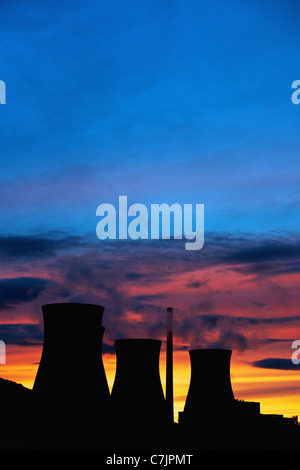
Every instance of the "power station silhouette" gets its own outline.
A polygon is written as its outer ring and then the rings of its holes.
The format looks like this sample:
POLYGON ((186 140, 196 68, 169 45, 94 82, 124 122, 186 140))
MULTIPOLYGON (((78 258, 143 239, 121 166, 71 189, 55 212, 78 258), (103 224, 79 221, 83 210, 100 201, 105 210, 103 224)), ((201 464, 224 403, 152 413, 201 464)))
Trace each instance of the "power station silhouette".
POLYGON ((166 397, 164 394, 160 377, 159 364, 161 341, 154 339, 119 339, 115 341, 116 359, 116 374, 110 394, 102 358, 102 345, 104 330, 102 323, 104 307, 82 303, 57 303, 42 306, 44 325, 44 343, 40 362, 30 397, 26 396, 27 405, 23 411, 22 420, 26 425, 28 438, 26 446, 35 449, 178 449, 203 449, 300 448, 300 436, 297 420, 278 416, 260 414, 260 403, 235 400, 230 379, 231 349, 194 349, 189 351, 191 364, 191 378, 183 412, 179 412, 179 423, 174 423, 173 382, 173 308, 167 308, 166 397))

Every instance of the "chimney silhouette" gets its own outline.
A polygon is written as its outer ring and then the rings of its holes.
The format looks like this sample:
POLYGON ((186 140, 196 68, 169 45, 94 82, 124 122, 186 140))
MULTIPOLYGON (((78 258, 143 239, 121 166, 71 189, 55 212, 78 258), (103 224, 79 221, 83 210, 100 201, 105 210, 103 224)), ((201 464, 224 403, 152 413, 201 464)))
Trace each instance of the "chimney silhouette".
POLYGON ((159 358, 161 345, 161 341, 150 339, 120 339, 115 342, 117 362, 116 373, 111 395, 111 404, 114 415, 114 419, 123 424, 131 423, 140 426, 145 426, 158 425, 166 420, 165 405, 165 401, 159 373, 159 358))
POLYGON ((50 427, 50 422, 57 427, 54 433, 65 427, 71 430, 73 426, 82 431, 84 426, 94 420, 98 423, 106 412, 110 396, 101 354, 104 329, 101 325, 104 308, 98 305, 74 303, 57 303, 42 306, 44 325, 44 344, 40 363, 35 380, 33 388, 35 400, 38 404, 38 418, 45 419, 45 425, 50 427))
POLYGON ((173 308, 167 308, 167 339, 166 362, 166 404, 168 420, 171 424, 174 422, 174 408, 173 385, 173 308))
POLYGON ((189 351, 191 363, 191 376, 189 389, 183 413, 180 413, 180 422, 197 422, 201 423, 201 420, 205 422, 211 421, 215 419, 226 418, 233 412, 235 401, 231 385, 230 374, 230 368, 231 350, 219 349, 196 349, 189 351))

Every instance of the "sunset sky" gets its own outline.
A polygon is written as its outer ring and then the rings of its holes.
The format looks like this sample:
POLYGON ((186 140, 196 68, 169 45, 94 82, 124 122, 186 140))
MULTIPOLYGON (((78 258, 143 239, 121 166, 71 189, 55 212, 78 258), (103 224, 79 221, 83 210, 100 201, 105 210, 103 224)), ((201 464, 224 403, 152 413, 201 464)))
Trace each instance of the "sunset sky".
POLYGON ((0 5, 0 79, 6 83, 6 105, 0 105, 0 221, 0 339, 6 343, 6 364, 0 364, 0 376, 32 387, 40 358, 43 341, 42 304, 57 302, 88 302, 105 306, 104 361, 110 386, 113 382, 115 367, 114 342, 117 338, 140 337, 162 339, 161 369, 163 388, 166 326, 166 307, 174 307, 175 385, 176 412, 183 408, 190 377, 188 349, 202 347, 232 348, 231 376, 235 398, 260 401, 262 413, 300 414, 300 367, 291 363, 292 342, 300 337, 300 243, 299 239, 300 107, 291 102, 291 83, 299 78, 299 28, 300 6, 296 0, 262 1, 214 0, 210 2, 169 0, 55 1, 48 2, 3 0, 0 5), (99 240, 96 235, 96 207, 103 203, 117 204, 119 195, 127 195, 129 204, 205 204, 204 247, 198 251, 185 251, 184 240, 99 240))

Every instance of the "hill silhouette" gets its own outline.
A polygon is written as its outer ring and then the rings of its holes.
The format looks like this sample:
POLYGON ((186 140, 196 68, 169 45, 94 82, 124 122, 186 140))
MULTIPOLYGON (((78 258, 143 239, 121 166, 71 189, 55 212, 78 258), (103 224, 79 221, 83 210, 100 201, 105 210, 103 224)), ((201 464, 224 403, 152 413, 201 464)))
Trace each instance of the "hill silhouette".
POLYGON ((28 388, 23 386, 22 384, 6 379, 0 377, 0 391, 1 397, 6 399, 4 400, 6 400, 12 397, 28 397, 32 390, 28 388))
POLYGON ((25 387, 23 385, 7 379, 0 378, 1 427, 0 428, 0 449, 14 449, 18 448, 23 449, 28 449, 28 421, 32 400, 32 390, 25 387))

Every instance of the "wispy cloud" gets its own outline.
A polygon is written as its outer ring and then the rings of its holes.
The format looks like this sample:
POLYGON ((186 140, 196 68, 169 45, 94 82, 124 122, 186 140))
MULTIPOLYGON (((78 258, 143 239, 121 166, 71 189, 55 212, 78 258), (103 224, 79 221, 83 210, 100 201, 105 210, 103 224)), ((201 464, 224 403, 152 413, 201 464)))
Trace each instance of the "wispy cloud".
POLYGON ((0 310, 6 310, 17 306, 24 303, 28 303, 37 298, 47 285, 47 281, 44 279, 29 277, 20 277, 14 278, 0 279, 0 310))
POLYGON ((17 237, 2 236, 0 240, 0 253, 3 260, 11 268, 10 278, 4 277, 0 282, 0 305, 6 322, 10 322, 4 311, 13 309, 17 319, 18 311, 27 312, 27 319, 31 316, 37 321, 41 304, 64 301, 97 303, 105 307, 104 323, 107 328, 106 339, 110 345, 116 337, 153 335, 157 337, 164 337, 166 306, 174 306, 176 310, 176 336, 181 345, 228 347, 241 351, 255 347, 263 338, 272 337, 282 328, 298 325, 300 318, 291 296, 293 286, 287 286, 283 281, 285 274, 290 274, 290 263, 299 263, 299 246, 293 239, 281 237, 257 240, 252 236, 208 235, 204 253, 191 254, 184 251, 180 240, 111 241, 102 243, 89 237, 75 237, 66 232, 49 232, 41 235, 17 237), (260 266, 267 262, 271 264, 267 270, 261 271, 260 266), (281 273, 272 267, 276 261, 281 265, 281 273), (285 316, 286 308, 291 313, 285 316))
POLYGON ((0 336, 3 341, 9 346, 13 345, 22 346, 42 346, 43 342, 43 328, 40 327, 40 325, 34 324, 10 323, 12 324, 6 323, 8 324, 0 324, 0 336))
POLYGON ((252 365, 259 368, 272 369, 281 370, 300 371, 300 366, 293 363, 291 359, 281 358, 265 358, 265 359, 254 361, 253 360, 252 365))
POLYGON ((86 245, 83 238, 58 231, 51 231, 45 234, 31 235, 22 236, 18 235, 0 235, 0 259, 3 261, 8 261, 21 260, 25 262, 29 260, 33 260, 55 256, 62 250, 73 248, 75 245, 77 249, 82 246, 86 245))

